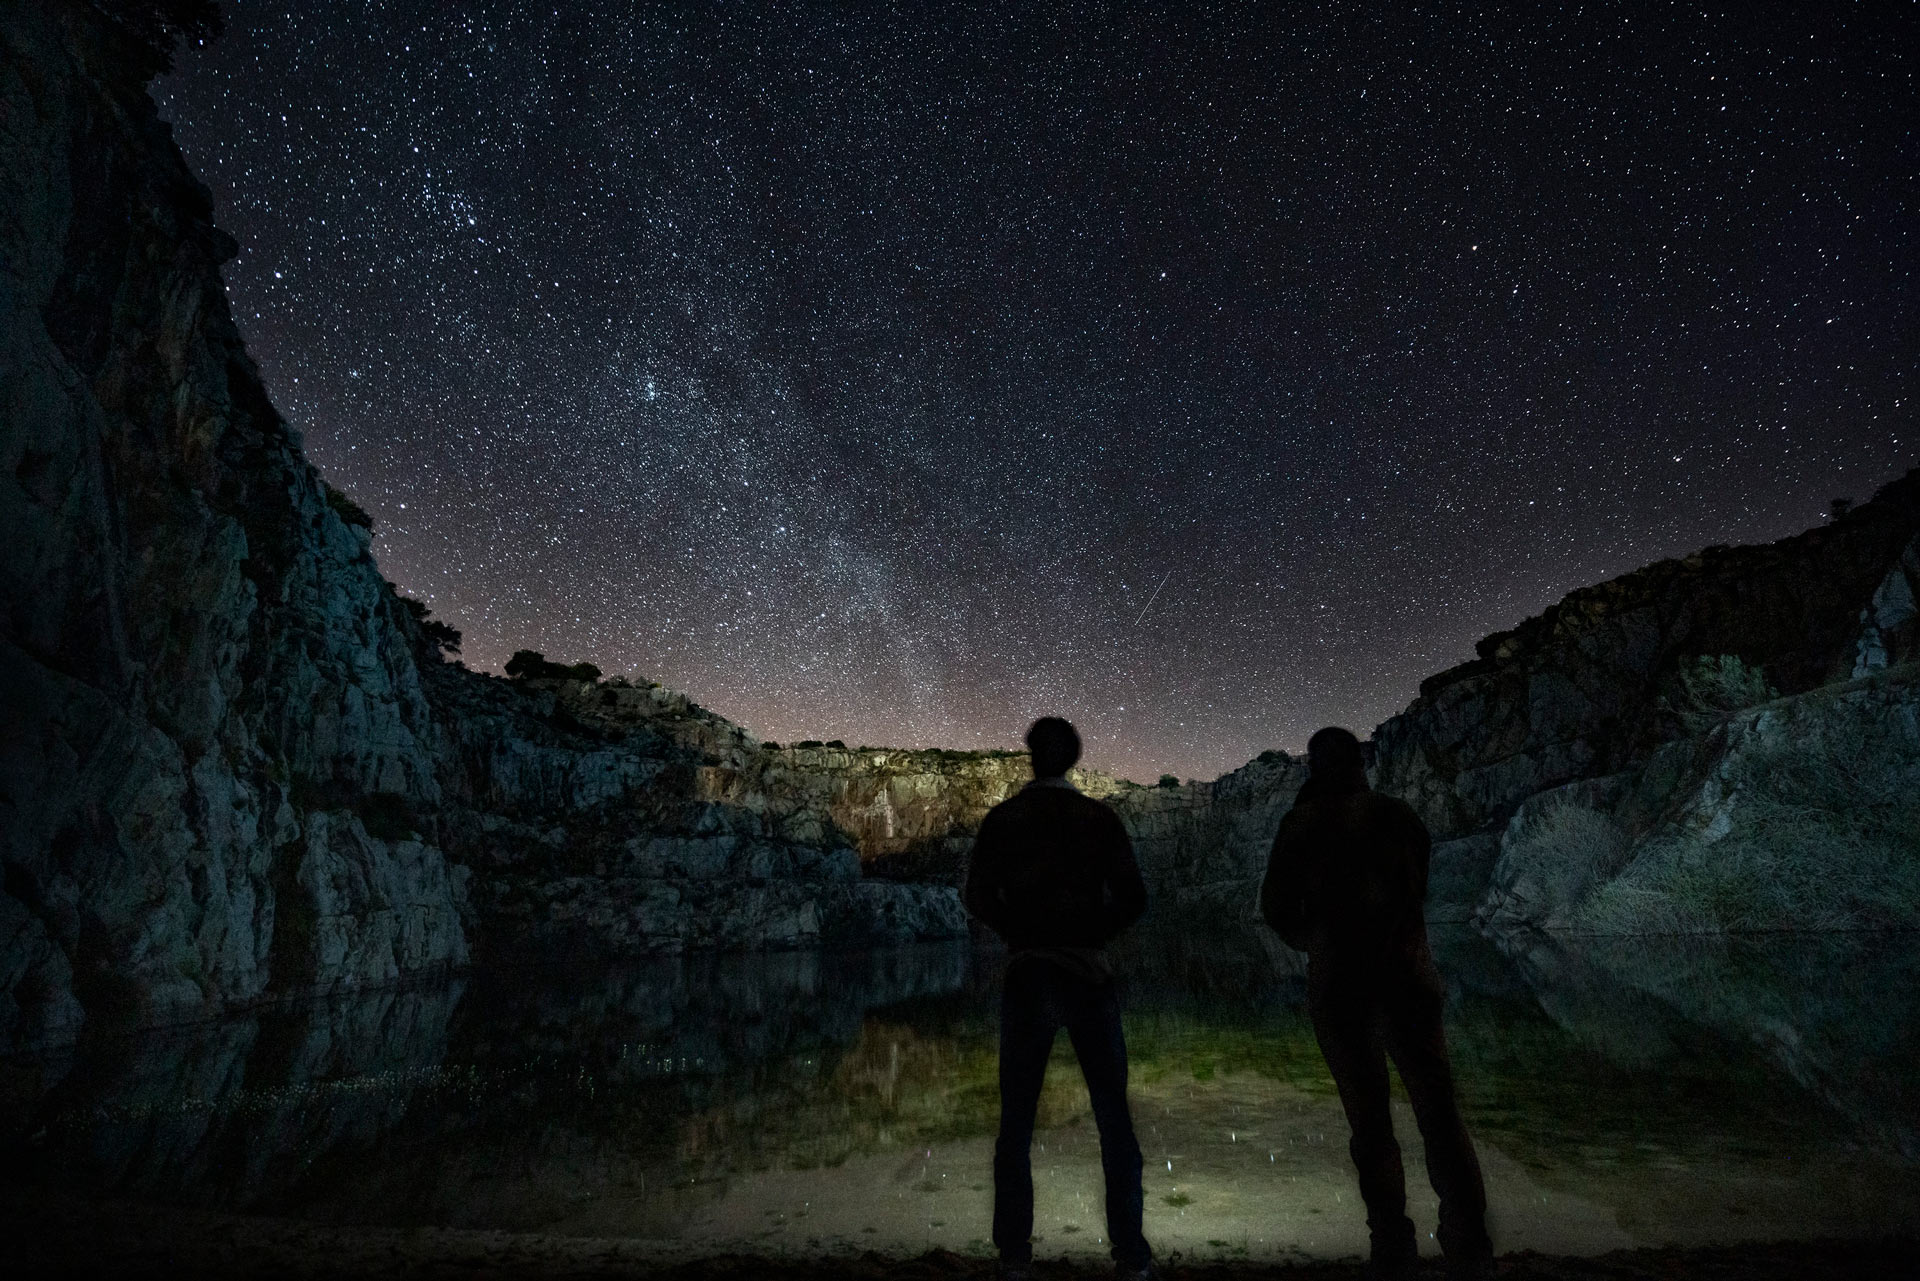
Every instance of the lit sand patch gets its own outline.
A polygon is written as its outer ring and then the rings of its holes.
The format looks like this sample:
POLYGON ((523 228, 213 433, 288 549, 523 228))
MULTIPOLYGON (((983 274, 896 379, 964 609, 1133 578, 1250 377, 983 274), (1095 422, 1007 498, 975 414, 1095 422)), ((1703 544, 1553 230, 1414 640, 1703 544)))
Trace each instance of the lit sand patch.
MULTIPOLYGON (((1165 1081, 1131 1091, 1145 1160, 1146 1228, 1158 1254, 1251 1259, 1338 1258, 1365 1253, 1366 1231, 1345 1149, 1345 1127, 1337 1102, 1250 1074, 1200 1082, 1165 1081)), ((863 1248, 910 1254, 936 1247, 976 1253, 990 1252, 992 1139, 971 1138, 886 1153, 857 1155, 832 1168, 762 1171, 678 1185, 643 1204, 601 1204, 546 1230, 581 1235, 645 1235, 672 1249, 800 1254, 863 1248)), ((1097 1134, 1085 1111, 1037 1134, 1034 1150, 1036 1249, 1044 1257, 1097 1257, 1107 1252, 1097 1134)), ((1550 1190, 1495 1149, 1485 1153, 1500 1248, 1590 1254, 1638 1243, 1604 1204, 1550 1190)), ((1408 1152, 1411 1211, 1424 1230, 1431 1230, 1435 1210, 1415 1141, 1408 1152)), ((1410 1112, 1396 1115, 1405 1134, 1414 1134, 1410 1112)))

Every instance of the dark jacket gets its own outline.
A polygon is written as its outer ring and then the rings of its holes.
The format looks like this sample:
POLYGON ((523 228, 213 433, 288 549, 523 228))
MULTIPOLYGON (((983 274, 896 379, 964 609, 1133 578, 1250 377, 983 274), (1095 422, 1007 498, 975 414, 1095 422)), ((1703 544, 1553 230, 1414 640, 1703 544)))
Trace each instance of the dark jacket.
POLYGON ((1032 784, 992 809, 983 820, 968 866, 964 897, 967 908, 1018 952, 1037 949, 1101 947, 1145 912, 1147 895, 1127 833, 1113 809, 1067 786, 1043 781, 1032 784))
POLYGON ((1316 789, 1310 780, 1282 822, 1274 842, 1261 892, 1262 917, 1295 949, 1307 952, 1314 963, 1356 973, 1430 966, 1423 911, 1427 888, 1430 836, 1410 805, 1366 788, 1316 789))

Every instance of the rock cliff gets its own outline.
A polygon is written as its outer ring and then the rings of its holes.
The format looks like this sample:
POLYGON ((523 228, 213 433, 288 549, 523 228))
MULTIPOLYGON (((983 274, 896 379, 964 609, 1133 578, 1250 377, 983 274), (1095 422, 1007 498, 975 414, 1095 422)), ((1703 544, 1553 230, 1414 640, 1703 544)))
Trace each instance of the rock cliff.
POLYGON ((1664 745, 1630 769, 1549 789, 1522 802, 1500 837, 1500 854, 1477 920, 1496 930, 1533 927, 1584 935, 1689 934, 1807 930, 1912 929, 1920 925, 1920 669, 1908 663, 1727 713, 1664 745))
MULTIPOLYGON (((987 811, 1032 778, 1026 754, 807 745, 771 747, 671 692, 620 680, 493 681, 442 665, 428 670, 428 686, 456 767, 443 771, 442 838, 456 861, 474 871, 471 893, 495 940, 614 944, 627 951, 823 940, 888 941, 966 934, 955 896, 974 834, 987 811)), ((1272 833, 1305 776, 1304 762, 1271 751, 1219 780, 1146 788, 1093 771, 1074 770, 1076 785, 1113 805, 1131 832, 1161 920, 1220 907, 1247 918, 1272 833)))
POLYGON ((1888 645, 1901 657, 1912 644, 1911 571, 1900 568, 1920 530, 1920 471, 1914 471, 1828 525, 1764 546, 1716 547, 1577 591, 1519 627, 1481 640, 1476 659, 1425 680, 1414 704, 1375 730, 1378 786, 1414 803, 1439 839, 1472 839, 1499 830, 1527 797, 1575 780, 1617 773, 1683 732, 1671 707, 1681 664, 1698 656, 1731 655, 1762 671, 1777 691, 1795 694, 1887 662, 1888 645))
POLYGON ((217 268, 236 246, 211 224, 209 194, 187 171, 143 87, 159 62, 140 33, 82 5, 9 5, 0 81, 0 457, 12 482, 0 484, 1 693, 9 728, 0 752, 0 1037, 58 1040, 97 1014, 152 1020, 312 983, 379 982, 468 959, 459 883, 438 846, 368 820, 387 802, 423 812, 439 804, 432 718, 393 596, 264 392, 229 315, 217 268))
POLYGON ((218 266, 235 252, 144 89, 167 55, 166 6, 8 5, 0 43, 0 448, 11 483, 0 482, 1 698, 9 725, 0 754, 0 1043, 69 1040, 86 1023, 152 1022, 205 1014, 284 993, 374 984, 469 962, 476 948, 593 940, 625 951, 951 936, 966 929, 952 889, 863 880, 850 839, 781 786, 780 772, 741 730, 655 689, 502 681, 450 666, 373 564, 365 518, 323 482, 267 396, 229 315, 218 266))

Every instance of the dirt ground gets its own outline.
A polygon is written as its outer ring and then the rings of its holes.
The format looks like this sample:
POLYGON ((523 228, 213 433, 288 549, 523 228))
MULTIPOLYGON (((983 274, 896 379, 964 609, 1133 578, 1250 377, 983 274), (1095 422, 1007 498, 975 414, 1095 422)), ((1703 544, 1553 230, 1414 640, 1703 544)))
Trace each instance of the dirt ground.
MULTIPOLYGON (((7 1276, 74 1276, 541 1278, 629 1276, 656 1281, 883 1281, 991 1281, 992 1261, 939 1250, 908 1259, 869 1254, 813 1258, 721 1257, 663 1260, 644 1242, 443 1229, 364 1229, 14 1192, 0 1199, 0 1229, 8 1242, 4 1268, 7 1276)), ((1723 1281, 1837 1281, 1847 1278, 1911 1281, 1920 1276, 1920 1237, 1901 1240, 1752 1244, 1725 1248, 1632 1250, 1584 1258, 1556 1258, 1527 1253, 1502 1258, 1499 1275, 1509 1281, 1625 1281, 1695 1278, 1723 1281)), ((1184 1281, 1355 1281, 1363 1274, 1359 1262, 1275 1264, 1184 1263, 1176 1257, 1162 1261, 1167 1277, 1184 1281)), ((1036 1275, 1056 1281, 1087 1281, 1112 1274, 1102 1267, 1041 1261, 1036 1275)), ((1436 1281, 1444 1274, 1436 1262, 1428 1269, 1436 1281)))

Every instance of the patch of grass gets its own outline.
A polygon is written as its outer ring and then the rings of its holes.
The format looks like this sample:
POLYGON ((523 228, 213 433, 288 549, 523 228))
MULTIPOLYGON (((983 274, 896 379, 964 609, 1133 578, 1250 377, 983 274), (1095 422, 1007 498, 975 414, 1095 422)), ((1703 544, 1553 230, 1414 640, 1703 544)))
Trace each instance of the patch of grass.
POLYGON ((1625 866, 1632 850, 1629 835, 1615 819, 1563 797, 1545 804, 1505 840, 1495 880, 1514 887, 1516 892, 1551 905, 1546 914, 1549 918, 1575 908, 1594 886, 1605 883, 1625 866))
POLYGON ((1724 721, 1735 713, 1778 698, 1779 694, 1767 680, 1763 671, 1733 655, 1699 656, 1683 665, 1678 674, 1679 693, 1675 709, 1689 729, 1697 733, 1724 721))
POLYGON ((1764 746, 1735 746, 1729 769, 1728 831, 1715 841, 1674 833, 1644 844, 1622 876, 1597 890, 1578 915, 1580 926, 1600 932, 1630 933, 1895 928, 1920 927, 1920 732, 1910 709, 1869 698, 1821 709, 1815 717, 1791 723, 1764 746))
POLYGON ((1310 1094, 1329 1096, 1336 1092, 1304 1010, 1290 1007, 1253 1022, 1233 1013, 1222 1017, 1147 1009, 1123 1015, 1131 1071, 1142 1085, 1151 1086, 1172 1078, 1205 1081, 1246 1073, 1281 1081, 1310 1094))

